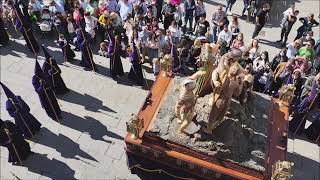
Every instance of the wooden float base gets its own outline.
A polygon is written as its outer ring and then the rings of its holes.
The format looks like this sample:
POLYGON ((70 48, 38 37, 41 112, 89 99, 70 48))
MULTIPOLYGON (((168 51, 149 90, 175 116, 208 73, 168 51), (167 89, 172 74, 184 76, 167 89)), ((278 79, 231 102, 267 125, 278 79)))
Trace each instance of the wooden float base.
POLYGON ((265 179, 270 179, 272 174, 272 165, 278 160, 282 161, 286 160, 287 135, 288 123, 288 105, 276 99, 272 99, 272 107, 268 129, 268 144, 265 161, 265 173, 257 172, 247 168, 222 160, 211 161, 213 157, 206 155, 198 155, 198 153, 180 146, 171 142, 168 142, 160 138, 149 136, 148 131, 152 125, 159 108, 173 77, 167 76, 162 76, 162 71, 150 91, 150 92, 137 116, 143 120, 144 127, 140 132, 138 138, 134 139, 132 134, 128 133, 125 139, 126 145, 126 150, 128 157, 135 156, 147 159, 152 162, 163 166, 174 171, 176 170, 184 173, 184 177, 198 177, 194 179, 206 179, 210 180, 215 179, 246 179, 250 180, 265 179))

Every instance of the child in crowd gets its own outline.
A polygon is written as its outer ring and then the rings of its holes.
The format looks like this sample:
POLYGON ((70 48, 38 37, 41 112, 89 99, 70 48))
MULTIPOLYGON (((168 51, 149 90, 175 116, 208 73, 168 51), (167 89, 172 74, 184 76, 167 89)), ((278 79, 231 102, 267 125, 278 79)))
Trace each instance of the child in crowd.
POLYGON ((102 56, 107 57, 107 46, 106 42, 101 42, 100 44, 100 48, 98 52, 99 55, 102 56))

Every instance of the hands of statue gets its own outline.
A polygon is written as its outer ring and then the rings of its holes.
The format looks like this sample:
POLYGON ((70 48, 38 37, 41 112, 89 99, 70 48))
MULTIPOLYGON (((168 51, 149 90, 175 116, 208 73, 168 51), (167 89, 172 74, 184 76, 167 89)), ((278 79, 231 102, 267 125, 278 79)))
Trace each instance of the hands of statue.
POLYGON ((221 86, 221 83, 218 81, 213 81, 213 83, 216 88, 221 86))

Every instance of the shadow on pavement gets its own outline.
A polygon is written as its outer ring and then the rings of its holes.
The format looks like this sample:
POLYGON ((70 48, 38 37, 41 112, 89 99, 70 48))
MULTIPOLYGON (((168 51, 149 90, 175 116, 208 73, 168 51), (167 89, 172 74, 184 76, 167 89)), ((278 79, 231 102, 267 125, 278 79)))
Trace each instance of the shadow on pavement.
POLYGON ((300 155, 301 154, 293 153, 288 153, 287 156, 288 161, 293 162, 294 164, 292 168, 293 174, 292 180, 311 179, 319 179, 320 163, 316 161, 300 155), (314 171, 319 171, 317 172, 314 171), (317 175, 318 173, 318 177, 317 175))
POLYGON ((68 112, 62 112, 63 118, 63 120, 61 124, 66 126, 84 133, 88 133, 92 139, 97 140, 103 141, 107 143, 111 143, 113 141, 106 140, 102 137, 105 136, 105 135, 109 137, 121 140, 125 139, 123 137, 113 132, 109 131, 105 125, 104 125, 99 121, 91 117, 86 116, 83 118, 80 117, 75 115, 68 112))
POLYGON ((225 8, 226 1, 222 1, 216 2, 212 0, 205 0, 202 2, 215 6, 223 5, 225 8))
POLYGON ((80 148, 79 144, 78 144, 66 136, 62 135, 64 134, 59 134, 57 135, 53 133, 49 130, 47 128, 43 127, 41 130, 41 134, 43 134, 43 136, 39 137, 37 141, 38 144, 41 144, 45 146, 50 147, 54 149, 61 154, 62 157, 67 158, 72 158, 78 160, 82 160, 76 157, 77 156, 94 161, 98 162, 97 160, 82 150, 80 148))
MULTIPOLYGON (((263 44, 277 48, 282 48, 281 43, 275 42, 265 39, 259 39, 259 43, 263 44)), ((280 40, 280 37, 279 38, 280 40)))
POLYGON ((104 106, 102 101, 92 96, 85 93, 86 94, 81 94, 71 89, 70 88, 70 92, 62 96, 58 96, 57 98, 65 101, 68 102, 84 106, 85 109, 90 111, 97 112, 101 112, 100 110, 106 111, 114 113, 118 113, 117 112, 108 107, 104 106))
MULTIPOLYGON (((141 87, 146 90, 150 90, 150 89, 152 86, 154 82, 153 80, 147 79, 145 78, 147 77, 144 77, 144 83, 143 81, 144 85, 142 86, 140 86, 135 82, 134 81, 129 79, 128 76, 129 72, 125 72, 125 75, 118 79, 117 78, 117 83, 122 85, 129 86, 137 86, 141 87)), ((144 76, 146 75, 145 74, 143 71, 144 75, 144 76)))
POLYGON ((28 168, 28 171, 39 174, 52 179, 75 179, 74 174, 75 176, 75 171, 72 169, 66 164, 54 158, 53 159, 49 159, 46 154, 32 153, 29 158, 25 161, 24 160, 23 165, 20 165, 20 166, 28 168))

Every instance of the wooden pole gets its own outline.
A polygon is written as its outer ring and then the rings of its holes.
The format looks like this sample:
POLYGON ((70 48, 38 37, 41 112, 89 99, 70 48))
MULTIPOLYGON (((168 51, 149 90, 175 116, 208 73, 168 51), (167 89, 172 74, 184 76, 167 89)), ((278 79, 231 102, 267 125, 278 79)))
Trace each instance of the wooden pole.
MULTIPOLYGON (((28 130, 31 136, 32 138, 33 136, 33 134, 29 127, 22 116, 20 112, 18 112, 19 115, 22 121, 28 130)), ((13 100, 14 99, 9 98, 9 99, 12 103, 16 110, 18 111, 18 109, 15 104, 13 100)))
POLYGON ((22 165, 22 162, 17 150, 15 146, 12 141, 11 137, 10 136, 11 133, 10 133, 9 129, 5 123, 4 121, 4 125, 6 126, 4 129, 5 132, 7 136, 9 141, 13 148, 16 155, 18 159, 20 164, 22 165))
POLYGON ((36 53, 34 48, 27 33, 27 31, 24 26, 22 21, 21 20, 21 19, 18 14, 16 8, 17 7, 12 8, 14 9, 15 13, 19 20, 22 26, 28 40, 30 44, 32 49, 35 56, 37 57, 37 53, 36 53))
MULTIPOLYGON (((96 72, 93 64, 93 60, 91 56, 90 57, 90 53, 93 57, 93 54, 90 48, 89 42, 88 45, 86 47, 88 53, 92 68, 92 71, 96 72)), ((84 35, 83 31, 81 27, 81 25, 79 25, 80 29, 83 39, 83 41, 86 41, 86 39, 84 35)))
MULTIPOLYGON (((46 96, 53 111, 56 117, 58 122, 61 123, 55 110, 53 106, 51 101, 50 100, 45 88, 46 87, 43 87, 44 91, 44 92, 46 96)), ((40 85, 42 86, 42 79, 40 78, 39 77, 40 81, 40 85)))

